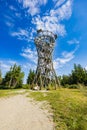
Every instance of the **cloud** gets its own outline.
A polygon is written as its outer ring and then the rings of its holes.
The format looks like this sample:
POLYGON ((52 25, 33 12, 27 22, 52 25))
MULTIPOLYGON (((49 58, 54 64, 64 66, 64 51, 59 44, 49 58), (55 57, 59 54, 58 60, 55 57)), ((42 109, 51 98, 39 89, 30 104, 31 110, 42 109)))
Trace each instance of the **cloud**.
POLYGON ((25 40, 29 42, 31 40, 29 36, 30 35, 28 30, 26 29, 20 29, 22 28, 18 29, 18 31, 13 32, 9 33, 12 35, 10 36, 16 37, 20 40, 25 40))
POLYGON ((56 58, 53 62, 54 67, 56 70, 61 67, 65 64, 70 61, 74 58, 74 52, 73 51, 71 52, 63 52, 62 54, 62 58, 56 58))
POLYGON ((29 42, 32 41, 30 42, 34 41, 34 36, 33 35, 35 34, 35 30, 33 28, 27 29, 26 28, 24 29, 20 28, 16 31, 10 32, 10 35, 14 37, 17 37, 17 39, 22 40, 29 42))
MULTIPOLYGON (((53 3, 54 7, 52 7, 49 11, 47 10, 43 13, 45 14, 41 14, 42 12, 41 7, 46 5, 48 1, 49 0, 16 0, 21 6, 18 7, 23 10, 25 16, 23 17, 28 21, 29 19, 28 18, 30 17, 29 14, 31 15, 31 19, 30 23, 32 27, 33 28, 31 30, 31 27, 24 27, 29 29, 23 29, 19 28, 15 29, 18 31, 14 31, 10 33, 12 37, 13 36, 17 37, 20 40, 26 40, 27 42, 32 41, 33 41, 34 37, 35 31, 32 30, 39 30, 37 29, 39 29, 51 31, 54 33, 56 33, 60 36, 65 36, 67 34, 65 25, 61 22, 64 20, 68 20, 71 17, 72 13, 72 8, 73 0, 53 0, 54 4, 53 3)), ((18 10, 19 9, 15 9, 15 7, 11 5, 10 7, 9 5, 10 10, 14 10, 15 11, 15 15, 14 16, 18 18, 21 18, 21 12, 17 12, 18 10)), ((15 18, 13 17, 7 16, 6 18, 10 21, 14 20, 13 21, 14 24, 15 22, 15 18)), ((11 23, 13 22, 6 22, 7 26, 11 27, 12 26, 11 23)))
POLYGON ((6 72, 10 70, 10 67, 14 65, 15 63, 18 64, 18 62, 13 60, 7 59, 9 60, 0 60, 0 65, 2 72, 3 76, 4 76, 6 72))
POLYGON ((10 5, 9 8, 14 11, 18 11, 17 10, 13 5, 10 5))
POLYGON ((61 6, 66 0, 52 0, 55 2, 56 2, 55 8, 56 7, 61 6))
POLYGON ((37 17, 32 19, 32 23, 36 25, 36 29, 38 30, 39 29, 53 31, 51 32, 57 33, 62 36, 66 34, 65 27, 65 26, 59 23, 57 23, 57 18, 54 16, 45 16, 41 18, 42 17, 38 16, 37 17))
POLYGON ((7 71, 10 69, 10 65, 6 64, 2 62, 1 63, 1 68, 3 68, 5 72, 7 69, 7 71))
POLYGON ((69 0, 56 11, 58 11, 57 15, 59 15, 59 19, 61 20, 68 19, 71 17, 72 11, 72 0, 69 0))
POLYGON ((11 66, 15 64, 15 63, 18 64, 17 61, 12 60, 8 59, 9 60, 0 60, 1 67, 4 69, 7 69, 8 70, 11 66))
POLYGON ((25 58, 29 59, 31 61, 36 64, 37 62, 37 54, 36 50, 32 50, 32 49, 28 47, 25 49, 23 49, 23 51, 20 55, 24 57, 25 58))
POLYGON ((14 18, 10 16, 6 15, 4 15, 5 20, 10 22, 13 23, 15 22, 14 18))
POLYGON ((87 66, 85 66, 86 71, 87 70, 87 66))
POLYGON ((21 13, 19 13, 15 12, 15 16, 19 18, 21 18, 21 13))
POLYGON ((24 70, 29 70, 27 69, 31 70, 29 69, 35 70, 37 66, 35 64, 29 63, 25 63, 27 64, 23 64, 23 66, 22 66, 24 70))
POLYGON ((79 44, 80 42, 76 39, 75 38, 66 42, 71 45, 74 44, 79 44))
POLYGON ((13 27, 14 25, 14 24, 8 21, 6 21, 5 24, 9 27, 13 27))
POLYGON ((40 7, 41 5, 45 5, 47 2, 47 0, 18 0, 19 3, 21 3, 24 9, 27 9, 28 15, 29 13, 32 17, 33 16, 40 12, 40 7))
POLYGON ((21 17, 21 11, 20 13, 18 12, 19 10, 15 7, 12 5, 10 5, 9 8, 11 12, 15 13, 15 16, 20 17, 21 17))
POLYGON ((72 0, 68 0, 60 7, 55 8, 51 10, 50 9, 50 14, 51 16, 55 16, 59 18, 57 19, 60 20, 60 21, 65 19, 69 19, 71 17, 72 11, 72 0))
POLYGON ((36 29, 39 29, 48 30, 58 34, 58 35, 62 36, 66 35, 66 31, 65 26, 64 24, 61 24, 61 20, 62 21, 66 19, 69 19, 71 17, 72 11, 72 0, 67 0, 66 3, 65 1, 61 7, 57 7, 55 4, 55 7, 48 12, 50 13, 46 13, 45 16, 41 16, 39 15, 33 18, 32 19, 32 25, 33 23, 36 27, 36 29))
POLYGON ((21 37, 19 36, 24 36, 28 37, 28 31, 27 31, 23 29, 19 29, 19 31, 18 32, 14 32, 13 31, 12 36, 16 36, 21 37))
POLYGON ((9 27, 9 31, 11 28, 14 28, 15 22, 15 20, 13 16, 8 15, 4 15, 4 21, 5 25, 9 27))
POLYGON ((68 62, 72 60, 75 56, 75 53, 79 47, 79 45, 77 45, 73 51, 69 52, 66 51, 62 52, 62 57, 60 58, 56 58, 53 62, 54 67, 56 70, 64 65, 68 62))

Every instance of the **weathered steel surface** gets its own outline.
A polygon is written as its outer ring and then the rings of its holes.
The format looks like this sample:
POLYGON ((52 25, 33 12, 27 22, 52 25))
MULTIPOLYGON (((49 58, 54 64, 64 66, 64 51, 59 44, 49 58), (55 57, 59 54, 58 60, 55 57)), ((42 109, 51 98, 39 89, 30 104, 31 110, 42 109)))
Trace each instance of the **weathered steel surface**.
POLYGON ((53 67, 52 57, 52 53, 54 48, 55 42, 56 37, 57 39, 57 35, 54 35, 52 32, 48 31, 38 30, 37 32, 37 36, 35 38, 35 44, 37 49, 38 57, 38 63, 37 67, 36 74, 34 81, 36 83, 41 87, 44 86, 46 86, 53 83, 58 84, 57 76, 56 75, 55 71, 53 67))

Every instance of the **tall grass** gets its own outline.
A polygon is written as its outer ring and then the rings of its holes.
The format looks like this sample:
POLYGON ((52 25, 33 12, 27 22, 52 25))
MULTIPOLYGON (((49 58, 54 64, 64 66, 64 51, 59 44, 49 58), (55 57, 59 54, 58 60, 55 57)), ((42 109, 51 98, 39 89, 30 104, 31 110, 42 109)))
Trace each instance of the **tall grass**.
POLYGON ((56 125, 56 127, 55 125, 56 130, 87 130, 87 98, 84 94, 84 93, 77 89, 78 90, 72 89, 60 89, 56 91, 51 91, 44 93, 46 92, 41 93, 43 92, 32 92, 31 91, 30 96, 39 101, 47 100, 50 104, 52 109, 53 109, 53 114, 54 114, 53 118, 56 125))

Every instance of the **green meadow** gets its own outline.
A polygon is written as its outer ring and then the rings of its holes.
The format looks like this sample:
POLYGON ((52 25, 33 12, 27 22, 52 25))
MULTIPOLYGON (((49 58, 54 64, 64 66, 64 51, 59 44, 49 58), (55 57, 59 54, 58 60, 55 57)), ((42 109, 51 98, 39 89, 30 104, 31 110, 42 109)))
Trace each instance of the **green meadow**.
POLYGON ((35 100, 40 101, 48 101, 50 105, 52 110, 53 110, 53 118, 55 125, 56 130, 87 130, 87 92, 86 90, 72 89, 66 89, 62 88, 57 90, 45 92, 29 92, 29 97, 33 97, 35 100))
MULTIPOLYGON (((5 97, 14 96, 12 95, 20 94, 27 94, 29 98, 32 98, 37 101, 47 101, 48 104, 49 102, 51 109, 52 114, 53 112, 53 120, 55 125, 55 129, 58 130, 87 130, 87 90, 85 89, 72 89, 64 88, 60 88, 56 90, 47 91, 41 90, 43 91, 31 91, 27 89, 25 90, 18 89, 4 90, 0 90, 0 98, 5 97), (21 92, 22 90, 22 93, 21 92)), ((50 113, 50 108, 49 111, 50 113)))

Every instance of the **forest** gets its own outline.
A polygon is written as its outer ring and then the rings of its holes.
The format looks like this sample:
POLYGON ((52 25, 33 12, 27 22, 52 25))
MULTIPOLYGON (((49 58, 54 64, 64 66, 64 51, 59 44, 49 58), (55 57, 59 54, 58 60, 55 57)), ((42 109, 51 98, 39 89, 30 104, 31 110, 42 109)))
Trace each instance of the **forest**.
MULTIPOLYGON (((7 72, 6 73, 4 77, 2 77, 2 70, 0 70, 0 89, 8 89, 21 88, 25 88, 32 89, 32 86, 35 75, 35 71, 30 69, 28 75, 26 82, 26 84, 23 84, 24 72, 22 72, 21 67, 22 66, 18 66, 15 64, 12 66, 11 66, 9 71, 7 72)), ((81 83, 85 88, 87 85, 87 70, 84 68, 79 64, 78 65, 74 64, 73 69, 69 75, 65 75, 59 76, 57 77, 60 83, 60 86, 66 88, 76 88, 78 89, 81 83)))

